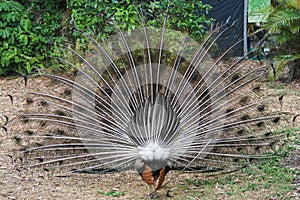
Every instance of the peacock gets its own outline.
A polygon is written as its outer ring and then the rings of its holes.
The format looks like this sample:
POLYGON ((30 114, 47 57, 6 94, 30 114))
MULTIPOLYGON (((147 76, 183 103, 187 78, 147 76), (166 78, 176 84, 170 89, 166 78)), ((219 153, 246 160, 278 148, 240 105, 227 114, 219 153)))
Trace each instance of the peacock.
POLYGON ((38 75, 64 86, 66 90, 28 91, 28 104, 36 107, 36 112, 22 113, 19 118, 26 123, 32 122, 34 131, 25 130, 30 139, 24 151, 26 165, 52 170, 72 172, 95 172, 104 173, 135 169, 148 188, 148 197, 155 197, 157 191, 163 186, 166 175, 174 170, 197 173, 225 173, 241 169, 250 163, 272 157, 272 153, 279 145, 284 134, 274 130, 284 122, 284 117, 277 97, 263 94, 261 82, 269 72, 269 65, 265 62, 255 61, 249 62, 247 54, 238 58, 230 59, 230 53, 243 39, 235 39, 235 43, 222 54, 216 54, 218 47, 215 42, 228 33, 234 26, 234 22, 216 25, 201 45, 186 34, 166 28, 147 27, 143 24, 131 32, 123 32, 117 27, 116 34, 101 43, 83 31, 82 35, 88 42, 88 51, 85 55, 69 46, 61 47, 71 60, 60 57, 53 58, 60 64, 69 67, 72 73, 67 75, 52 74, 42 71, 38 75), (41 131, 44 126, 52 127, 47 131, 41 131), (32 104, 34 98, 37 103, 32 104))

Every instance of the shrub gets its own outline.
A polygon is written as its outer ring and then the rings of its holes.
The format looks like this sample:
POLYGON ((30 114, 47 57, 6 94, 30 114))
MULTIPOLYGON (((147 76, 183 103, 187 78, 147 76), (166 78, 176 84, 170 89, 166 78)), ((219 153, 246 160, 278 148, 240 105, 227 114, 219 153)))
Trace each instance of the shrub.
POLYGON ((6 74, 10 74, 14 72, 21 72, 24 68, 29 72, 31 71, 30 68, 35 65, 40 65, 41 56, 40 52, 37 52, 37 45, 44 39, 34 34, 33 29, 32 22, 26 12, 24 7, 20 4, 16 2, 12 1, 0 1, 0 16, 1 20, 0 25, 0 50, 1 54, 0 62, 2 67, 0 69, 0 75, 6 74))
POLYGON ((61 45, 69 46, 71 44, 72 48, 79 49, 86 44, 86 40, 81 35, 80 30, 92 35, 96 39, 101 42, 116 31, 115 24, 124 31, 130 32, 143 21, 147 25, 156 25, 163 26, 166 10, 168 10, 168 18, 166 27, 184 32, 191 35, 195 39, 200 41, 205 33, 205 26, 212 21, 205 16, 211 7, 201 4, 201 1, 191 0, 193 1, 183 0, 175 1, 169 4, 169 0, 155 1, 140 1, 135 4, 133 0, 97 0, 93 1, 85 0, 55 0, 51 1, 27 0, 9 1, 5 0, 0 2, 0 51, 1 55, 0 62, 1 66, 0 71, 0 75, 8 75, 22 73, 31 73, 34 68, 52 68, 56 69, 61 66, 51 63, 48 58, 53 55, 63 56, 59 50, 61 45))

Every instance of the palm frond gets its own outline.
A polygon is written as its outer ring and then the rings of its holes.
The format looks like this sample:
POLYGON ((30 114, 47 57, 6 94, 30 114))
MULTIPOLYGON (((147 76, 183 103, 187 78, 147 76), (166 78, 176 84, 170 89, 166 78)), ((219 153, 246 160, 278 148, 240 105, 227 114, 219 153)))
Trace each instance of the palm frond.
POLYGON ((288 28, 293 32, 295 33, 299 33, 300 27, 300 10, 287 10, 275 9, 269 16, 268 18, 266 27, 268 27, 270 32, 271 33, 275 33, 279 32, 283 29, 288 28))

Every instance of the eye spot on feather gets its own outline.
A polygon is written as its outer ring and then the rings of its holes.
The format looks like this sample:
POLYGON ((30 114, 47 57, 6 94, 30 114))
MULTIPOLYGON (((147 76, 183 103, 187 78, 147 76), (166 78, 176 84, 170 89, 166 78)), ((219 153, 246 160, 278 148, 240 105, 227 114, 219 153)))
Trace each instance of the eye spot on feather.
POLYGON ((22 117, 21 115, 21 121, 25 124, 29 122, 29 121, 28 117, 23 115, 22 117))
POLYGON ((269 137, 272 133, 273 132, 268 132, 264 134, 266 136, 264 137, 269 137))
POLYGON ((232 82, 236 81, 241 77, 240 74, 237 73, 233 75, 231 81, 232 82))
POLYGON ((240 129, 242 130, 238 130, 237 133, 240 135, 242 135, 246 133, 245 129, 240 129))
POLYGON ((33 135, 34 133, 34 132, 30 130, 27 130, 23 132, 28 135, 33 135))
POLYGON ((60 110, 55 110, 54 113, 55 115, 62 116, 66 116, 66 113, 64 111, 60 110))
POLYGON ((269 146, 272 147, 276 145, 276 142, 274 141, 270 143, 269 146))
POLYGON ((50 171, 48 168, 43 168, 43 170, 47 172, 50 171))
POLYGON ((259 105, 258 107, 257 105, 257 110, 261 112, 265 110, 265 105, 259 105))
POLYGON ((244 149, 240 147, 236 149, 238 150, 237 151, 239 152, 243 150, 244 149))
POLYGON ((243 115, 241 118, 242 121, 245 121, 250 119, 250 116, 248 115, 243 115))
POLYGON ((274 123, 278 123, 280 121, 280 117, 277 117, 272 120, 274 123))
POLYGON ((230 108, 226 110, 226 115, 228 116, 230 116, 234 113, 231 113, 235 110, 231 108, 230 108))
POLYGON ((15 142, 19 143, 21 141, 21 137, 19 136, 14 136, 14 138, 15 142))
POLYGON ((72 91, 68 88, 66 88, 63 93, 65 96, 70 96, 72 93, 72 91))
POLYGON ((251 139, 253 139, 254 141, 255 137, 254 136, 250 136, 246 138, 251 139))
POLYGON ((33 103, 33 99, 29 97, 27 98, 26 99, 26 103, 29 105, 33 103))
POLYGON ((259 92, 261 89, 260 85, 257 85, 253 87, 252 91, 255 92, 259 92))
POLYGON ((264 124, 264 122, 262 121, 260 122, 259 122, 255 125, 258 127, 262 127, 264 124))
POLYGON ((243 96, 239 102, 239 104, 243 106, 247 105, 247 104, 249 101, 249 97, 247 96, 244 97, 243 96))
POLYGON ((49 103, 45 100, 41 100, 40 103, 40 105, 46 107, 48 104, 49 103))

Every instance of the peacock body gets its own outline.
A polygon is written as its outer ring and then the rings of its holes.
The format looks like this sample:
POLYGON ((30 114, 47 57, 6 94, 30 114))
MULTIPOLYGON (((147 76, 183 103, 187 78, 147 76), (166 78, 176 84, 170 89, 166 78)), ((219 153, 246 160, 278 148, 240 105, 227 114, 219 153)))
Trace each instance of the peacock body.
POLYGON ((282 114, 278 108, 277 98, 269 97, 260 98, 261 89, 257 81, 268 73, 268 66, 264 63, 256 62, 256 66, 250 66, 245 56, 230 62, 226 59, 233 47, 216 58, 210 57, 210 52, 216 50, 215 41, 234 25, 226 24, 216 27, 201 45, 182 33, 164 28, 138 28, 129 34, 119 31, 105 42, 101 44, 87 34, 83 33, 89 40, 89 53, 85 57, 71 48, 65 47, 66 51, 74 55, 74 60, 56 58, 60 63, 71 67, 76 75, 68 77, 44 73, 40 75, 65 85, 72 92, 72 97, 53 91, 28 93, 41 101, 44 107, 35 113, 22 114, 21 118, 25 121, 41 121, 37 126, 53 125, 57 131, 50 130, 46 133, 38 131, 31 135, 39 140, 29 144, 25 154, 31 167, 43 167, 49 169, 66 169, 76 172, 96 171, 104 173, 132 169, 136 169, 144 181, 156 191, 162 186, 166 174, 171 170, 191 171, 196 173, 205 172, 231 171, 242 167, 253 161, 268 157, 279 141, 282 134, 273 132, 275 127, 280 126, 282 114), (46 109, 50 104, 52 109, 46 109))

